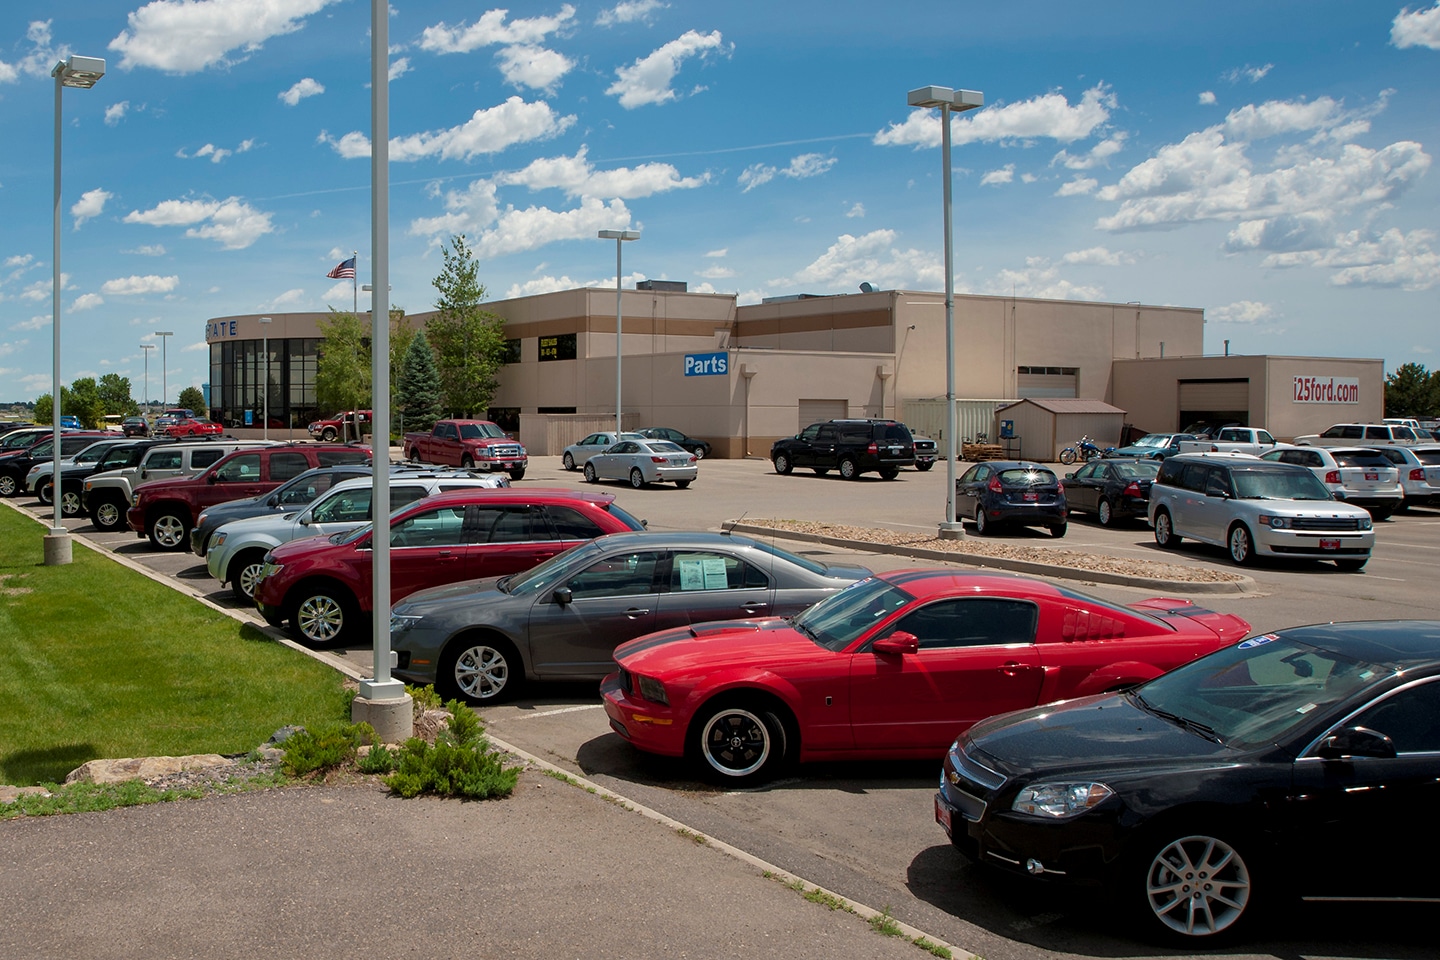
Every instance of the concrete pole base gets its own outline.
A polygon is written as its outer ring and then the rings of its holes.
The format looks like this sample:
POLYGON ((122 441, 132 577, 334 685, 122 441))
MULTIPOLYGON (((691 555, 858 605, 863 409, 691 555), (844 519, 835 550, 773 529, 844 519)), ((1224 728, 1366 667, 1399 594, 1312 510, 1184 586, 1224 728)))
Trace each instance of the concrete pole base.
POLYGON ((959 540, 965 538, 963 524, 958 520, 952 523, 950 522, 940 522, 938 532, 938 538, 942 540, 959 540))
POLYGON ((413 700, 408 693, 398 698, 376 699, 357 697, 352 703, 352 723, 368 722, 375 731, 379 742, 394 744, 402 743, 413 736, 413 700))
POLYGON ((70 535, 65 530, 58 533, 52 532, 46 534, 43 541, 43 561, 45 566, 70 564, 72 560, 72 543, 70 535))

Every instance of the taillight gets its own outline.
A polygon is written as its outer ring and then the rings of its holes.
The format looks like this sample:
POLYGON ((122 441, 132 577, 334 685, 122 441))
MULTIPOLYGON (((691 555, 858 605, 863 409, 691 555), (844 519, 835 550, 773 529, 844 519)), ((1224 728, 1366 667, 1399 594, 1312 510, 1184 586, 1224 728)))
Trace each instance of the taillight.
POLYGON ((1412 468, 1409 473, 1409 479, 1412 481, 1425 481, 1425 472, 1423 468, 1412 468))
POLYGON ((872 441, 867 445, 867 453, 873 455, 878 453, 878 446, 876 442, 872 441))
POLYGON ((1131 481, 1122 492, 1122 496, 1139 497, 1142 495, 1138 482, 1131 481))
POLYGON ((989 482, 988 488, 991 492, 1000 493, 1003 488, 998 476, 993 476, 989 482))
POLYGON ((1332 470, 1326 472, 1324 482, 1328 484, 1337 484, 1341 483, 1340 472, 1337 470, 1332 470))
POLYGON ((1063 482, 1057 481, 1057 494, 1062 495, 1064 494, 1064 489, 1063 482))
POLYGON ((659 456, 652 455, 650 459, 651 459, 652 463, 662 464, 668 462, 668 458, 659 456))

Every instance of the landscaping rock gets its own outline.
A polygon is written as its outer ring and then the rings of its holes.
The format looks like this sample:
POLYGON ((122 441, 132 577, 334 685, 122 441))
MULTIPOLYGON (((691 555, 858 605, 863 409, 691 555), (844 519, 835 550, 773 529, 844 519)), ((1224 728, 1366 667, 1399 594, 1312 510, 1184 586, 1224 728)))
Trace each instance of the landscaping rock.
POLYGON ((71 772, 64 782, 114 783, 132 780, 148 780, 183 772, 232 765, 233 761, 217 754, 207 754, 178 757, 159 757, 107 759, 92 760, 71 772))
POLYGON ((0 803, 10 803, 25 795, 37 795, 45 797, 51 796, 50 792, 39 786, 16 787, 9 785, 0 785, 0 803))

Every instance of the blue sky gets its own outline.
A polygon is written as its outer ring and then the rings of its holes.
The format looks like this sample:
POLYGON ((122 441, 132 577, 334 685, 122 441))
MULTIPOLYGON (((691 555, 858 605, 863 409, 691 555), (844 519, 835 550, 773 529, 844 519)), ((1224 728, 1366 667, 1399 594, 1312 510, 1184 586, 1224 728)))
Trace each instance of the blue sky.
MULTIPOLYGON (((503 8, 456 0, 393 0, 391 7, 391 301, 413 313, 431 309, 442 241, 463 231, 478 254, 491 299, 613 282, 614 242, 595 239, 597 229, 639 228, 643 239, 625 245, 624 280, 671 279, 752 302, 775 295, 853 293, 864 280, 883 288, 943 289, 939 115, 906 107, 906 91, 929 84, 982 90, 987 106, 953 121, 957 291, 1198 306, 1207 310, 1206 351, 1365 357, 1440 365, 1440 192, 1431 159, 1440 139, 1440 3, 1348 2, 863 3, 856 0, 516 3, 503 8)), ((0 9, 0 313, 0 401, 31 399, 50 388, 53 63, 69 54, 105 57, 108 71, 96 87, 63 95, 62 379, 121 372, 142 392, 143 344, 167 329, 169 392, 208 379, 204 322, 220 315, 350 308, 350 284, 324 275, 357 249, 361 284, 369 280, 369 0, 84 0, 63 6, 20 0, 0 9)), ((150 363, 150 395, 159 398, 159 350, 150 363)))

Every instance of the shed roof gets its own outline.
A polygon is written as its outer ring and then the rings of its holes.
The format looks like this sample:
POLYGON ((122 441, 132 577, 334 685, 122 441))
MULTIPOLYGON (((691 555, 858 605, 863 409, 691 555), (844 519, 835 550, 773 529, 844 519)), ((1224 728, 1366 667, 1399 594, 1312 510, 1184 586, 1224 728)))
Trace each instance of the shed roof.
POLYGON ((1032 404, 1046 411, 1057 414, 1119 414, 1124 415, 1127 411, 1100 400, 1073 398, 1028 398, 1007 405, 999 409, 1004 410, 1023 404, 1032 404))

